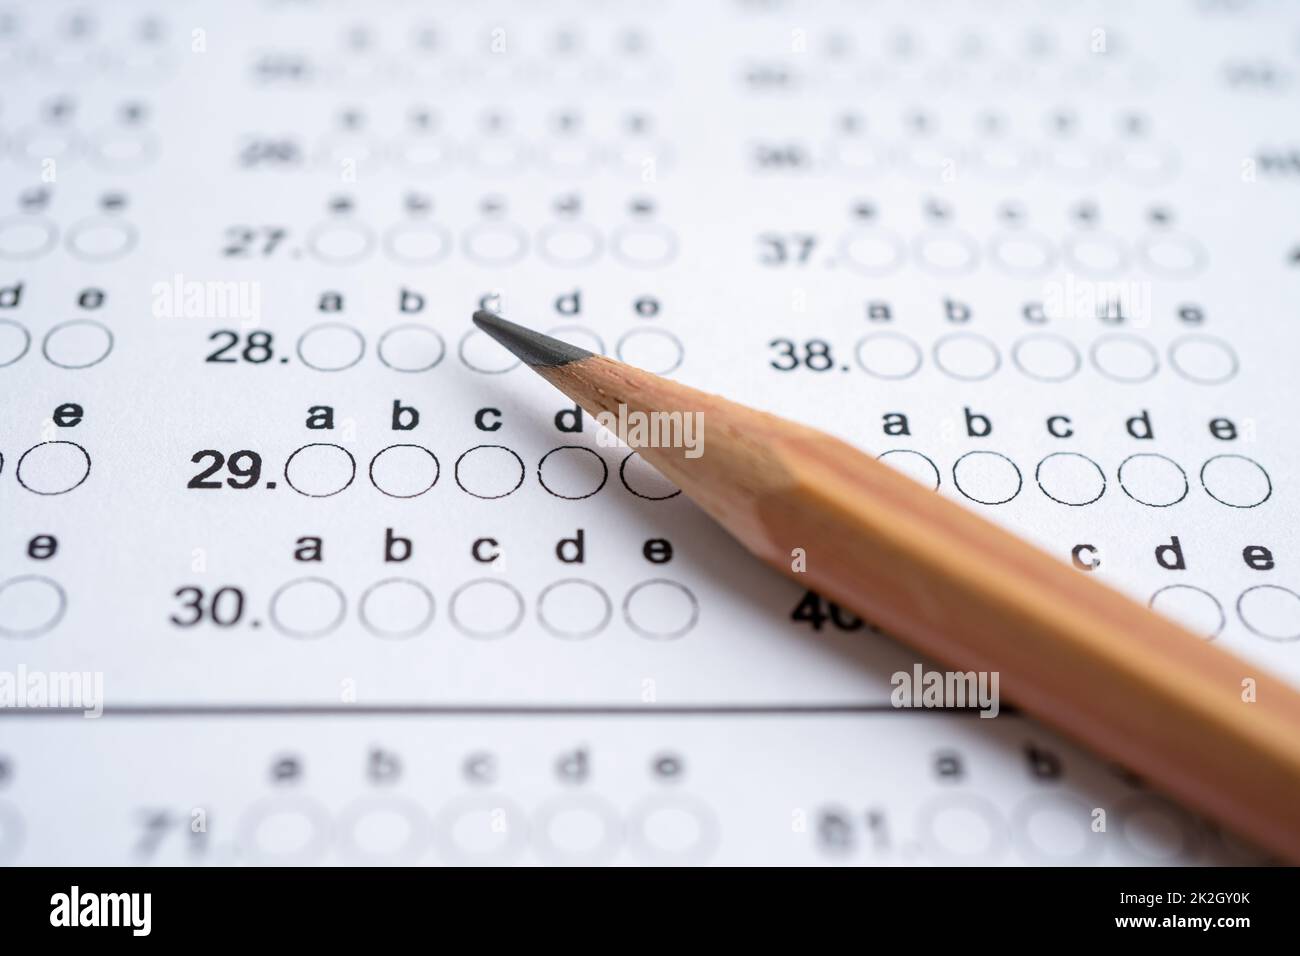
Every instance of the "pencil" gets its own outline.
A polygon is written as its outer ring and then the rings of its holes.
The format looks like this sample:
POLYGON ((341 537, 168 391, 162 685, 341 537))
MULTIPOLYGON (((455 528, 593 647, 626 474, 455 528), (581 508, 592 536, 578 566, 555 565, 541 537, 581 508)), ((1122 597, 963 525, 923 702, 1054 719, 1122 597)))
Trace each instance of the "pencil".
POLYGON ((827 434, 677 383, 538 333, 481 310, 474 322, 577 404, 612 430, 765 563, 957 671, 998 672, 1001 692, 1014 704, 1189 806, 1292 863, 1300 862, 1300 695, 1282 680, 1225 651, 855 448, 827 434), (648 441, 634 423, 675 421, 702 422, 694 447, 648 441))

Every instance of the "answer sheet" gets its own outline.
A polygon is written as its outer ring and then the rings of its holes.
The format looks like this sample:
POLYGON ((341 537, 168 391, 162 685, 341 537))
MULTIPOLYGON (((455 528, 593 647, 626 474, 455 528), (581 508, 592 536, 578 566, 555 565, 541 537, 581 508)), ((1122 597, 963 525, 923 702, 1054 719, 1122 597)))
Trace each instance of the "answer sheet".
POLYGON ((587 348, 830 431, 1264 668, 1300 682, 1300 429, 1297 425, 1300 7, 1281 2, 595 2, 446 4, 251 0, 72 4, 6 3, 0 22, 0 744, 0 863, 490 863, 670 864, 1223 863, 1268 859, 1003 704, 998 714, 894 706, 895 677, 938 668, 851 614, 762 567, 633 452, 598 441, 597 425, 470 323, 480 306, 587 348))

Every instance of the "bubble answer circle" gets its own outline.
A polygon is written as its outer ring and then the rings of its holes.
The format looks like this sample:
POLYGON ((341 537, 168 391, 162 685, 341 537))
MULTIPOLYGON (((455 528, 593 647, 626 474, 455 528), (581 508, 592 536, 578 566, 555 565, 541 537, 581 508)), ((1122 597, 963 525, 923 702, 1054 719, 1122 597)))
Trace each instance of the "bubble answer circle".
POLYGON ((94 320, 78 319, 60 323, 48 330, 42 341, 42 354, 51 364, 68 369, 79 369, 91 367, 104 360, 112 351, 115 341, 112 331, 102 323, 94 320))
POLYGON ((1067 239, 1064 248, 1065 257, 1068 264, 1079 272, 1094 277, 1105 277, 1117 274, 1125 270, 1128 264, 1128 256, 1123 242, 1117 238, 1103 233, 1090 232, 1076 234, 1067 239))
POLYGON ((839 242, 837 260, 855 272, 870 276, 881 276, 894 271, 903 263, 905 246, 897 235, 887 230, 876 228, 856 230, 846 233, 839 242))
POLYGON ((937 490, 941 482, 940 472, 936 464, 927 456, 917 451, 906 449, 893 449, 877 455, 878 459, 920 483, 937 490))
POLYGON ((1213 641, 1226 625, 1226 616, 1219 600, 1207 591, 1192 585, 1176 584, 1160 588, 1150 598, 1149 607, 1166 616, 1174 619, 1193 632, 1213 641))
POLYGON ((1102 846, 1091 829, 1092 808, 1081 799, 1054 794, 1037 794, 1022 801, 1013 812, 1017 825, 1014 831, 1014 841, 1021 855, 1037 863, 1056 864, 1079 864, 1090 861, 1100 854, 1102 846))
POLYGON ((1246 590, 1239 597, 1236 605, 1239 618, 1251 633, 1271 641, 1286 642, 1300 640, 1300 596, 1289 589, 1275 585, 1257 585, 1246 590))
POLYGON ((8 319, 0 319, 0 369, 13 364, 22 358, 30 348, 31 336, 26 327, 19 323, 8 319))
POLYGON ((449 616, 457 629, 471 638, 488 639, 503 637, 514 631, 523 620, 525 609, 523 596, 510 583, 494 578, 480 578, 461 585, 453 594, 449 604, 449 616))
POLYGON ((341 221, 320 223, 308 233, 307 242, 309 250, 317 259, 328 264, 343 265, 356 263, 367 257, 373 249, 375 239, 369 228, 358 223, 341 221))
POLYGON ((359 363, 365 352, 365 339, 360 331, 345 323, 327 322, 310 327, 301 334, 296 345, 297 355, 304 365, 317 371, 334 372, 347 369, 359 363))
POLYGON ((923 139, 897 150, 897 156, 906 170, 923 180, 933 182, 943 182, 945 175, 952 175, 960 167, 964 166, 965 157, 962 149, 950 142, 939 142, 923 139))
POLYGON ((1055 260, 1055 253, 1050 241, 1041 235, 1031 232, 1009 232, 994 237, 990 242, 990 255, 996 265, 1010 275, 1018 277, 1034 277, 1042 275, 1050 270, 1055 260))
POLYGON ((572 176, 589 174, 596 169, 602 158, 600 149, 588 142, 569 137, 554 142, 543 151, 540 156, 541 164, 551 172, 561 175, 572 176))
POLYGON ((1182 501, 1188 494, 1189 484, 1185 473, 1177 463, 1165 456, 1153 453, 1141 453, 1130 456, 1122 462, 1117 471, 1117 477, 1124 492, 1132 499, 1150 507, 1169 507, 1182 501))
POLYGON ((503 863, 522 849, 529 831, 527 815, 507 798, 499 794, 470 794, 454 799, 438 813, 433 829, 434 838, 443 857, 453 862, 486 865, 503 863))
POLYGON ((366 138, 352 133, 326 134, 316 145, 314 158, 317 165, 334 171, 340 174, 349 173, 361 178, 363 174, 371 172, 382 163, 382 154, 374 148, 366 138))
POLYGON ((825 148, 831 164, 844 173, 867 174, 878 172, 890 162, 888 151, 865 137, 859 136, 850 136, 833 141, 825 148))
POLYGON ((1106 486, 1105 473, 1098 464, 1088 457, 1076 452, 1056 452, 1047 456, 1040 461, 1035 470, 1035 479, 1043 493, 1052 500, 1068 506, 1081 507, 1095 503, 1103 496, 1106 486))
POLYGON ((1032 146, 995 139, 979 149, 974 158, 980 170, 990 177, 1006 182, 1022 180, 1032 173, 1038 162, 1038 155, 1032 146))
POLYGON ((1152 273, 1171 278, 1182 278, 1197 275, 1203 271, 1207 260, 1207 253, 1197 240, 1187 236, 1160 234, 1145 238, 1138 243, 1139 254, 1143 262, 1152 273))
POLYGON ((1000 368, 1001 358, 998 349, 991 341, 977 334, 964 332, 946 335, 935 343, 932 350, 934 362, 943 372, 953 378, 964 381, 979 381, 990 377, 1000 368))
POLYGON ((1049 171, 1061 179, 1077 183, 1089 182, 1095 180, 1109 167, 1111 158, 1107 150, 1082 142, 1067 142, 1058 144, 1049 154, 1049 171))
POLYGON ((1238 356, 1229 344, 1219 339, 1204 335, 1187 335, 1170 344, 1168 355, 1170 364, 1178 374, 1191 381, 1201 384, 1220 384, 1234 378, 1239 368, 1238 356))
POLYGON ((672 640, 682 637, 697 625, 700 614, 699 602, 691 590, 678 582, 666 579, 652 579, 638 584, 629 590, 623 602, 623 615, 628 626, 640 636, 655 640, 672 640))
POLYGON ((500 222, 484 222, 473 226, 463 234, 462 243, 464 254, 479 265, 496 266, 512 264, 522 259, 528 248, 527 238, 523 230, 513 224, 500 222))
POLYGON ((922 351, 919 345, 905 334, 893 332, 878 332, 866 336, 858 341, 855 352, 857 361, 862 369, 875 377, 887 380, 898 380, 910 377, 920 369, 922 362, 922 351))
POLYGON ((619 227, 613 234, 612 247, 616 257, 626 265, 641 268, 657 268, 668 264, 676 257, 678 244, 675 234, 671 229, 657 224, 637 224, 619 227))
POLYGON ((417 444, 394 444, 383 449, 372 458, 369 468, 369 476, 373 485, 384 494, 396 498, 412 498, 420 496, 434 487, 440 475, 440 465, 436 456, 426 448, 417 444))
POLYGON ((22 487, 38 495, 49 496, 64 494, 80 486, 88 477, 91 467, 90 457, 84 448, 76 443, 68 441, 47 441, 31 447, 20 457, 16 469, 17 480, 22 487))
POLYGON ((594 865, 607 861, 617 852, 622 826, 617 812, 603 799, 590 795, 570 795, 552 800, 539 809, 534 822, 535 838, 543 855, 553 861, 567 864, 594 865))
POLYGON ((1256 507, 1269 499, 1272 495, 1273 487, 1267 471, 1255 461, 1243 455, 1224 454, 1214 456, 1206 461, 1200 472, 1200 480, 1205 491, 1218 502, 1233 508, 1246 509, 1256 507))
POLYGON ((311 799, 303 797, 279 797, 264 800, 253 805, 242 817, 239 824, 239 847, 259 862, 283 865, 300 865, 315 862, 324 854, 333 835, 329 814, 311 799))
POLYGON ((1023 485, 1023 480, 1019 469, 1013 461, 1000 453, 980 450, 965 453, 953 464, 953 480, 959 491, 970 500, 987 505, 1000 505, 1009 502, 1018 495, 1023 485))
POLYGON ((39 257, 53 248, 57 241, 57 230, 55 226, 43 218, 26 214, 0 218, 0 259, 11 260, 25 260, 39 257))
POLYGON ((719 838, 717 821, 709 807, 697 799, 683 794, 667 795, 660 794, 646 799, 633 810, 628 821, 628 832, 633 849, 640 855, 656 863, 681 864, 706 860, 716 848, 719 838))
POLYGON ((676 370, 681 364, 684 357, 684 347, 678 338, 666 330, 655 328, 638 328, 625 333, 616 344, 616 356, 623 362, 659 375, 666 375, 676 370))
POLYGON ((512 139, 500 136, 479 139, 466 150, 466 159, 484 173, 490 175, 504 175, 516 172, 524 167, 530 159, 529 150, 522 144, 512 139))
POLYGON ((348 857, 367 864, 410 863, 417 859, 426 848, 430 836, 428 819, 420 806, 412 801, 391 795, 359 799, 346 807, 341 814, 338 825, 343 851, 348 857))
POLYGON ((914 256, 926 270, 939 275, 955 275, 971 272, 979 263, 979 246, 963 233, 951 229, 918 236, 914 241, 914 256))
POLYGON ((537 600, 537 614, 539 622, 547 632, 562 639, 579 640, 592 637, 604 630, 612 617, 613 609, 610 599, 599 585, 585 579, 569 578, 552 583, 541 591, 537 600))
POLYGON ((586 223, 551 223, 539 231, 537 241, 538 250, 543 259, 555 265, 566 266, 579 266, 589 264, 599 257, 603 245, 599 231, 586 223))
POLYGON ((117 172, 136 170, 148 165, 156 158, 158 151, 157 137, 147 131, 122 131, 109 128, 92 137, 90 154, 94 162, 106 171, 117 172))
POLYGON ((526 475, 523 462, 515 452, 501 445, 479 445, 465 451, 457 460, 454 467, 454 475, 457 485, 468 494, 481 499, 491 500, 506 497, 520 488, 526 475))
POLYGON ((1023 374, 1040 381, 1054 383, 1068 380, 1078 373, 1082 365, 1082 358, 1077 348, 1068 340, 1060 336, 1048 333, 1036 333, 1019 338, 1012 348, 1012 361, 1023 374))
POLYGON ((403 639, 413 637, 424 631, 434 619, 435 601, 428 589, 420 582, 407 578, 390 578, 375 583, 363 593, 359 606, 359 615, 365 627, 378 636, 389 639, 403 639))
POLYGON ((1000 855, 1006 844, 1006 826, 996 808, 982 797, 971 794, 961 795, 947 795, 934 798, 921 808, 917 825, 928 854, 939 861, 956 863, 990 859, 1000 855))
POLYGON ((384 239, 384 249, 391 259, 406 265, 427 266, 442 261, 452 249, 452 240, 449 232, 438 224, 427 222, 408 222, 393 226, 386 233, 384 239))
POLYGON ((537 472, 538 481, 547 492, 556 497, 568 500, 578 500, 591 497, 601 490, 607 482, 609 469, 603 458, 593 450, 584 446, 568 445, 552 449, 539 462, 537 472))
POLYGON ((392 151, 396 162, 405 170, 415 175, 433 175, 445 170, 451 161, 450 150, 444 142, 432 136, 424 135, 412 137, 397 144, 392 151))
POLYGON ((349 487, 355 478, 356 463, 350 452, 338 445, 330 443, 313 443, 300 447, 291 454, 285 464, 284 477, 292 489, 305 496, 321 498, 335 495, 349 487))
POLYGON ((50 159, 60 164, 74 159, 81 150, 80 138, 72 131, 51 126, 32 125, 14 132, 9 139, 8 144, 19 158, 35 161, 40 163, 50 159))
POLYGON ((396 371, 406 373, 417 373, 431 370, 441 362, 445 355, 445 342, 438 332, 426 326, 415 324, 405 324, 389 328, 381 337, 377 346, 377 353, 382 364, 396 371))
POLYGON ((324 636, 336 629, 344 619, 347 603, 342 591, 329 580, 318 577, 302 577, 284 584, 273 594, 270 605, 270 617, 274 626, 283 633, 296 638, 316 638, 324 636))
POLYGON ((619 470, 620 479, 626 489, 635 496, 648 500, 665 500, 681 495, 681 490, 635 452, 631 452, 621 462, 619 470))
POLYGON ((37 575, 22 575, 0 582, 0 638, 25 639, 37 637, 53 629, 63 617, 67 606, 66 594, 61 585, 49 578, 37 575))
POLYGON ((1142 339, 1129 335, 1116 334, 1101 337, 1092 344, 1089 353, 1093 366, 1106 377, 1114 381, 1131 384, 1147 381, 1155 375, 1159 367, 1158 355, 1154 347, 1142 339))
POLYGON ((1175 156, 1169 148, 1148 143, 1140 143, 1128 146, 1121 155, 1121 168, 1125 175, 1134 181, 1144 184, 1156 184, 1166 181, 1178 164, 1175 156))
POLYGON ((79 258, 88 262, 109 262, 123 257, 135 247, 137 240, 137 230, 129 223, 109 218, 95 218, 77 223, 69 229, 66 239, 66 243, 70 251, 79 258))

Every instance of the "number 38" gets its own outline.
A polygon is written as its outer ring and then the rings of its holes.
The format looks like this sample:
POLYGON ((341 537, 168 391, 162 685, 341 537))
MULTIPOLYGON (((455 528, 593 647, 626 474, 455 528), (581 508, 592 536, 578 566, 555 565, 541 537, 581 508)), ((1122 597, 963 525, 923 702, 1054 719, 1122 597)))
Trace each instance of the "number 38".
POLYGON ((780 371, 793 371, 802 365, 813 371, 821 372, 831 369, 834 365, 830 343, 819 339, 809 339, 801 345, 789 339, 779 338, 769 342, 769 347, 778 351, 776 358, 769 362, 770 366, 780 371))

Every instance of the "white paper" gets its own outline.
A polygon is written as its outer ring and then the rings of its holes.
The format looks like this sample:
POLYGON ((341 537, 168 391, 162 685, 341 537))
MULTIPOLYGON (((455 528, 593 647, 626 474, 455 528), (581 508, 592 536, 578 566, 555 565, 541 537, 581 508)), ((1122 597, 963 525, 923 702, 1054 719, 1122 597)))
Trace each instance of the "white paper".
POLYGON ((582 345, 826 429, 940 485, 938 491, 1021 533, 1061 559, 1100 563, 1091 572, 1273 672, 1300 679, 1293 295, 1300 280, 1293 148, 1298 12, 1282 5, 979 4, 473 5, 193 2, 182 6, 18 4, 1 37, 5 203, 0 220, 0 665, 12 693, 0 713, 0 861, 13 863, 494 862, 528 863, 1206 863, 1261 857, 1021 716, 929 713, 890 706, 891 675, 934 664, 849 619, 792 620, 805 591, 766 570, 626 451, 556 427, 564 400, 470 325, 479 304, 582 345), (659 539, 672 546, 666 564, 645 556, 659 539))

